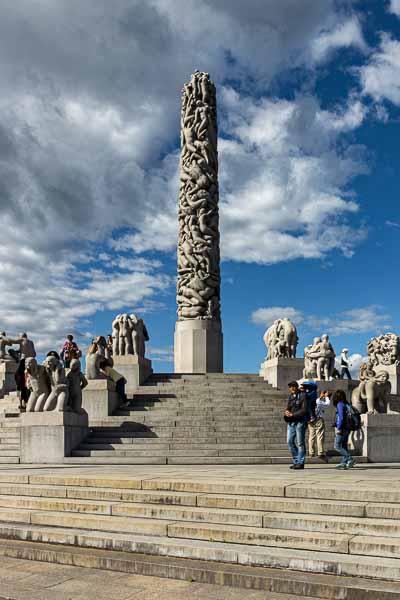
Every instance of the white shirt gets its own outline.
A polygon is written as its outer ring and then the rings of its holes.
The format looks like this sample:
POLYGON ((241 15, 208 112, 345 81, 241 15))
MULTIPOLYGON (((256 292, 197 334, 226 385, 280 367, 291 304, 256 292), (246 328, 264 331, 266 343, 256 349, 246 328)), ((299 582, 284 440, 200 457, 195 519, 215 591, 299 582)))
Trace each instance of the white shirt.
POLYGON ((324 419, 325 415, 325 411, 328 406, 329 407, 331 402, 329 397, 321 397, 317 399, 316 404, 316 417, 324 419))

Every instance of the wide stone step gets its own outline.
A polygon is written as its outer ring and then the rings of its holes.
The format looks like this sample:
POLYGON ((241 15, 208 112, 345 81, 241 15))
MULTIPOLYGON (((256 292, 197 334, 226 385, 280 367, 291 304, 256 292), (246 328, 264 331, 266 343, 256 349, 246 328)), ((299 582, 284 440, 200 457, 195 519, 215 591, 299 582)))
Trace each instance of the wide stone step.
POLYGON ((307 531, 313 531, 333 533, 345 533, 351 535, 391 537, 399 537, 397 545, 400 549, 400 521, 396 520, 363 518, 362 520, 356 517, 329 516, 316 514, 300 515, 289 515, 284 512, 263 515, 263 527, 283 529, 307 531))
MULTIPOLYGON (((274 551, 273 560, 269 551, 266 559, 286 566, 278 569, 252 566, 248 559, 254 557, 260 558, 264 549, 260 548, 257 556, 252 547, 237 546, 235 551, 216 547, 221 545, 209 543, 171 540, 154 537, 150 542, 145 537, 135 536, 134 540, 122 534, 100 538, 98 534, 79 531, 77 538, 81 547, 72 546, 74 531, 65 530, 65 541, 60 540, 53 528, 46 528, 41 539, 51 539, 52 543, 39 542, 40 534, 35 526, 16 526, 15 531, 16 539, 5 539, 0 542, 0 554, 4 556, 45 561, 63 565, 90 566, 113 571, 175 578, 185 580, 200 581, 264 591, 268 600, 294 600, 305 597, 314 600, 335 600, 342 598, 348 600, 399 600, 400 594, 397 582, 365 580, 358 574, 369 570, 375 574, 378 568, 370 557, 351 557, 352 563, 346 556, 320 552, 316 560, 309 551, 283 550, 274 551), (307 574, 287 569, 288 564, 298 566, 307 565, 307 574), (340 573, 340 561, 342 561, 345 574, 351 573, 351 577, 340 577, 325 573, 340 573), (309 573, 314 567, 320 569, 315 573, 309 573), (24 541, 27 536, 36 542, 24 541), (180 558, 187 555, 191 558, 180 558)), ((398 561, 391 559, 382 559, 382 570, 385 580, 398 573, 398 561)), ((4 537, 10 533, 4 527, 4 537)))
POLYGON ((20 461, 19 457, 13 456, 0 456, 0 464, 18 464, 20 461))

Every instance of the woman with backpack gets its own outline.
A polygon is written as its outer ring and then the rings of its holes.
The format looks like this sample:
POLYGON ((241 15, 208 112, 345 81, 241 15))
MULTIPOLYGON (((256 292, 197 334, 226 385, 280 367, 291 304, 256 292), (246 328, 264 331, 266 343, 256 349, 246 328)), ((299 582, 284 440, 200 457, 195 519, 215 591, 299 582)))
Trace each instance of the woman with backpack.
POLYGON ((341 454, 342 458, 340 463, 335 467, 338 469, 348 469, 354 467, 355 461, 348 450, 348 440, 350 432, 354 428, 350 425, 352 409, 351 405, 348 403, 345 392, 342 390, 338 390, 334 393, 332 402, 334 407, 336 408, 335 427, 335 438, 334 449, 341 454))

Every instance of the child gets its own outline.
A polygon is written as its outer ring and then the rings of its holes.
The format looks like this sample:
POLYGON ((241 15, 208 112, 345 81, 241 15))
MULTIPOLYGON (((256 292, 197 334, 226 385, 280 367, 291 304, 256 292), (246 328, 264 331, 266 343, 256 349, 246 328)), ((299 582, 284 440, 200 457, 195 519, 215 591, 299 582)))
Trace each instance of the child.
POLYGON ((317 453, 318 457, 326 462, 329 462, 324 448, 325 434, 325 410, 331 404, 328 390, 324 390, 320 393, 320 397, 316 400, 315 413, 309 422, 309 453, 311 458, 317 453))

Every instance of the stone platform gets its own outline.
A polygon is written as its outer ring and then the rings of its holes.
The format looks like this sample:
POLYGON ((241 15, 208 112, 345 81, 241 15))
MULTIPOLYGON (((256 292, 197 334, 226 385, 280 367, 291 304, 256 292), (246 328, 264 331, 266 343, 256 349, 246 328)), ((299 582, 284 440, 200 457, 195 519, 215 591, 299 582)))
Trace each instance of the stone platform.
POLYGON ((400 600, 400 486, 397 466, 360 465, 349 471, 337 471, 331 466, 311 466, 300 472, 291 472, 283 465, 257 466, 166 466, 58 467, 28 466, 0 468, 0 555, 46 561, 66 565, 89 566, 126 573, 139 573, 255 589, 301 598, 361 600, 400 600))

